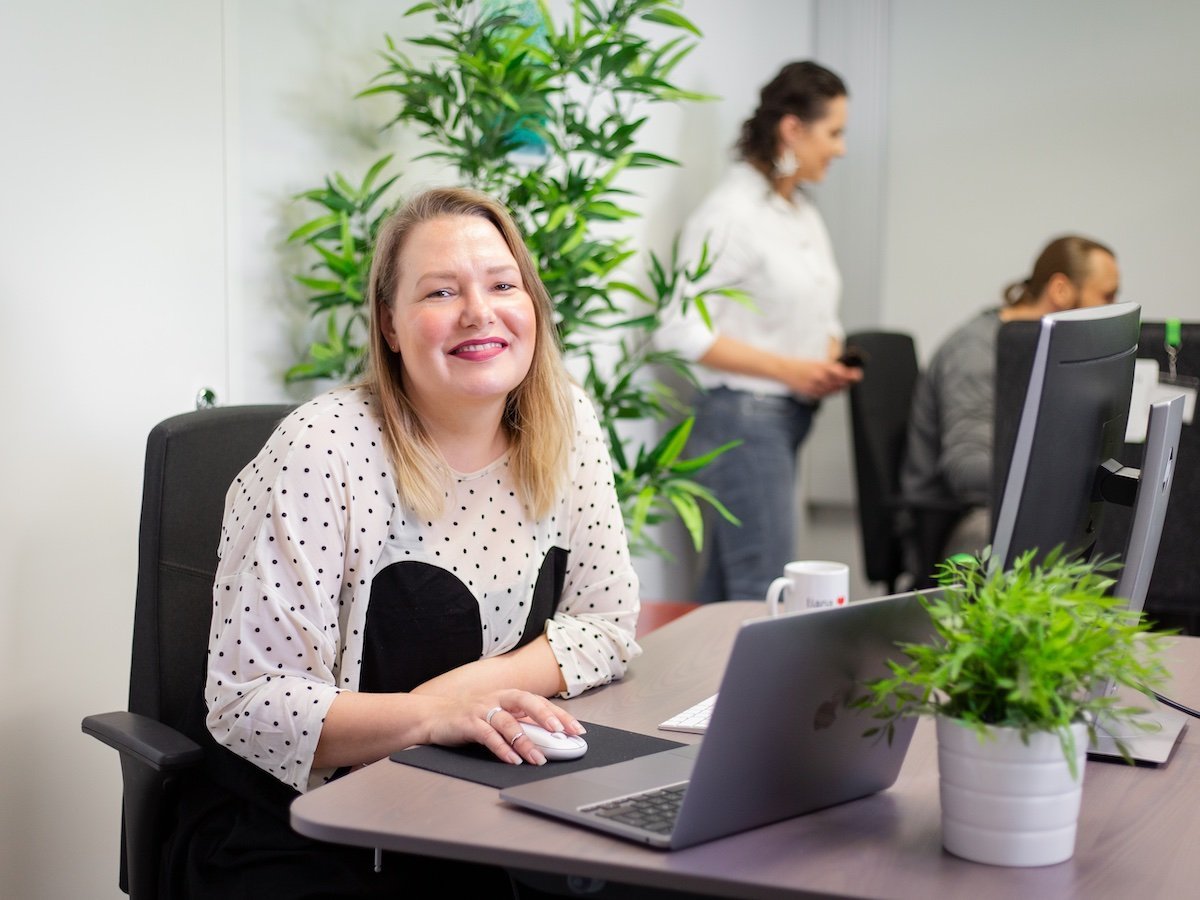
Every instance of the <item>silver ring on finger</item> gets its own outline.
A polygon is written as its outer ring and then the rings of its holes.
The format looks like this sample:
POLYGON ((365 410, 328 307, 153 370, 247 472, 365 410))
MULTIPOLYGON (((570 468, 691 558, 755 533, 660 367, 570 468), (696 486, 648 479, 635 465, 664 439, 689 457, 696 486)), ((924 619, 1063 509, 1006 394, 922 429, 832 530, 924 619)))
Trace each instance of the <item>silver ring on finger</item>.
POLYGON ((516 742, 520 739, 527 736, 523 730, 520 730, 510 741, 510 746, 515 747, 516 742))
POLYGON ((502 707, 497 706, 490 709, 486 715, 485 720, 490 726, 493 716, 497 713, 502 711, 502 707))

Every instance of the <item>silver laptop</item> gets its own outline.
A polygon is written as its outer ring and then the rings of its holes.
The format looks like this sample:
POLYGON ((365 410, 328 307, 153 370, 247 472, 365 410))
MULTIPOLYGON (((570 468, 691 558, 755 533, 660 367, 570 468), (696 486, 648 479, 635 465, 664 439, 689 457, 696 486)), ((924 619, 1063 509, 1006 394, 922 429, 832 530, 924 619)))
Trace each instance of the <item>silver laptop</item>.
POLYGON ((898 776, 916 721, 900 721, 890 743, 880 736, 863 737, 874 720, 848 705, 865 682, 886 674, 886 659, 902 659, 896 642, 926 640, 933 627, 915 592, 853 603, 843 608, 754 619, 740 625, 705 735, 697 744, 502 789, 502 801, 662 849, 683 848, 876 793, 891 786, 898 776), (648 798, 650 812, 633 809, 643 797, 648 798))

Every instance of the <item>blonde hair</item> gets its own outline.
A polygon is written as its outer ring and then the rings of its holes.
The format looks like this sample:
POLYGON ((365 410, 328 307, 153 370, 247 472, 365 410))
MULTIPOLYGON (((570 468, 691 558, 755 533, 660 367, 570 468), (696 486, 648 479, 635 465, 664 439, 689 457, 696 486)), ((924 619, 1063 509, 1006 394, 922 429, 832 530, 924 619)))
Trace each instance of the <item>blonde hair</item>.
POLYGON ((507 398, 502 422, 510 441, 510 466, 522 501, 536 518, 549 514, 567 478, 567 462, 575 425, 567 374, 554 325, 552 302, 517 226, 505 208, 485 194, 461 188, 440 188, 425 191, 411 198, 381 226, 376 240, 367 293, 370 309, 370 336, 364 384, 379 401, 385 447, 393 466, 399 495, 422 517, 432 518, 442 512, 451 471, 423 424, 406 391, 400 354, 389 349, 381 327, 395 300, 400 278, 400 257, 407 240, 418 226, 442 217, 479 216, 496 227, 516 261, 524 288, 533 301, 536 326, 535 346, 529 372, 507 398))

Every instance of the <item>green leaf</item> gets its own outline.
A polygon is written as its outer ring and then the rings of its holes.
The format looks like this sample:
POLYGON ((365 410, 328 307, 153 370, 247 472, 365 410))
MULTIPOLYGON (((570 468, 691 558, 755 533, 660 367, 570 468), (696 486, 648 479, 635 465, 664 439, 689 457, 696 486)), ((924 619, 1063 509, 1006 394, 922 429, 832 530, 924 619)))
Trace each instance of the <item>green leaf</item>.
POLYGON ((296 281, 305 286, 320 291, 329 291, 331 292, 340 291, 342 287, 342 282, 325 279, 319 279, 298 275, 294 276, 296 281))
POLYGON ((580 220, 573 229, 571 233, 560 248, 560 252, 564 254, 568 254, 579 247, 586 238, 586 232, 587 224, 586 220, 580 220))
POLYGON ((741 520, 730 512, 717 498, 712 492, 697 483, 680 479, 672 479, 671 484, 676 491, 683 491, 701 499, 716 510, 725 520, 736 526, 741 526, 741 520))
POLYGON ((670 430, 659 443, 652 452, 652 457, 659 466, 669 466, 674 462, 682 451, 690 435, 694 421, 694 417, 688 417, 670 430))
POLYGON ((297 228, 284 239, 288 243, 293 243, 305 240, 314 234, 330 227, 338 225, 340 217, 335 213, 312 220, 297 228))
POLYGON ((723 297, 751 309, 755 308, 755 304, 753 298, 746 292, 740 289, 729 287, 723 287, 705 291, 699 297, 706 297, 710 295, 715 295, 723 297))
POLYGON ((701 31, 689 20, 679 13, 666 9, 660 9, 646 13, 641 17, 645 20, 674 27, 685 29, 698 37, 702 36, 701 31))
POLYGON ((653 487, 644 487, 638 494, 630 522, 630 534, 635 537, 639 535, 645 526, 648 513, 657 493, 653 487))
POLYGON ((585 206, 585 212, 594 217, 607 220, 617 220, 636 217, 637 213, 622 208, 608 201, 595 201, 585 206))
POLYGON ((565 220, 567 215, 571 212, 571 207, 565 204, 560 204, 555 207, 546 223, 544 227, 548 230, 552 231, 560 227, 565 220))
POLYGON ((376 178, 385 167, 390 163, 395 154, 387 154, 372 165, 364 177, 359 193, 364 194, 369 193, 371 186, 376 178))
POLYGON ((698 552, 702 550, 704 530, 702 514, 699 506, 692 497, 687 494, 671 493, 668 497, 692 539, 694 549, 698 552))
POLYGON ((676 166, 680 163, 673 159, 659 154, 643 151, 638 151, 628 155, 630 159, 629 166, 632 168, 655 168, 663 166, 676 166))
POLYGON ((672 465, 673 471, 681 473, 691 473, 701 470, 721 455, 743 444, 743 439, 735 439, 699 456, 686 460, 679 460, 672 465))

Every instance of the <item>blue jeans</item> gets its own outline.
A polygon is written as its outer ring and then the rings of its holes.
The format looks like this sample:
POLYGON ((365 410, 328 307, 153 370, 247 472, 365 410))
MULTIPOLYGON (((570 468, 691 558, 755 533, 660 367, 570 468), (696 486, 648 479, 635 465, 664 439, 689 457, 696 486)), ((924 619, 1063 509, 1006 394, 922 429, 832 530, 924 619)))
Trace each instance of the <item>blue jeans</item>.
POLYGON ((794 501, 798 451, 811 426, 817 407, 788 397, 751 394, 718 387, 697 399, 693 432, 687 454, 694 457, 737 438, 744 443, 726 452, 696 474, 695 479, 710 489, 741 522, 740 528, 714 513, 706 517, 707 561, 696 590, 696 597, 701 603, 737 599, 763 599, 771 581, 782 574, 785 564, 793 559, 796 529, 794 501))

